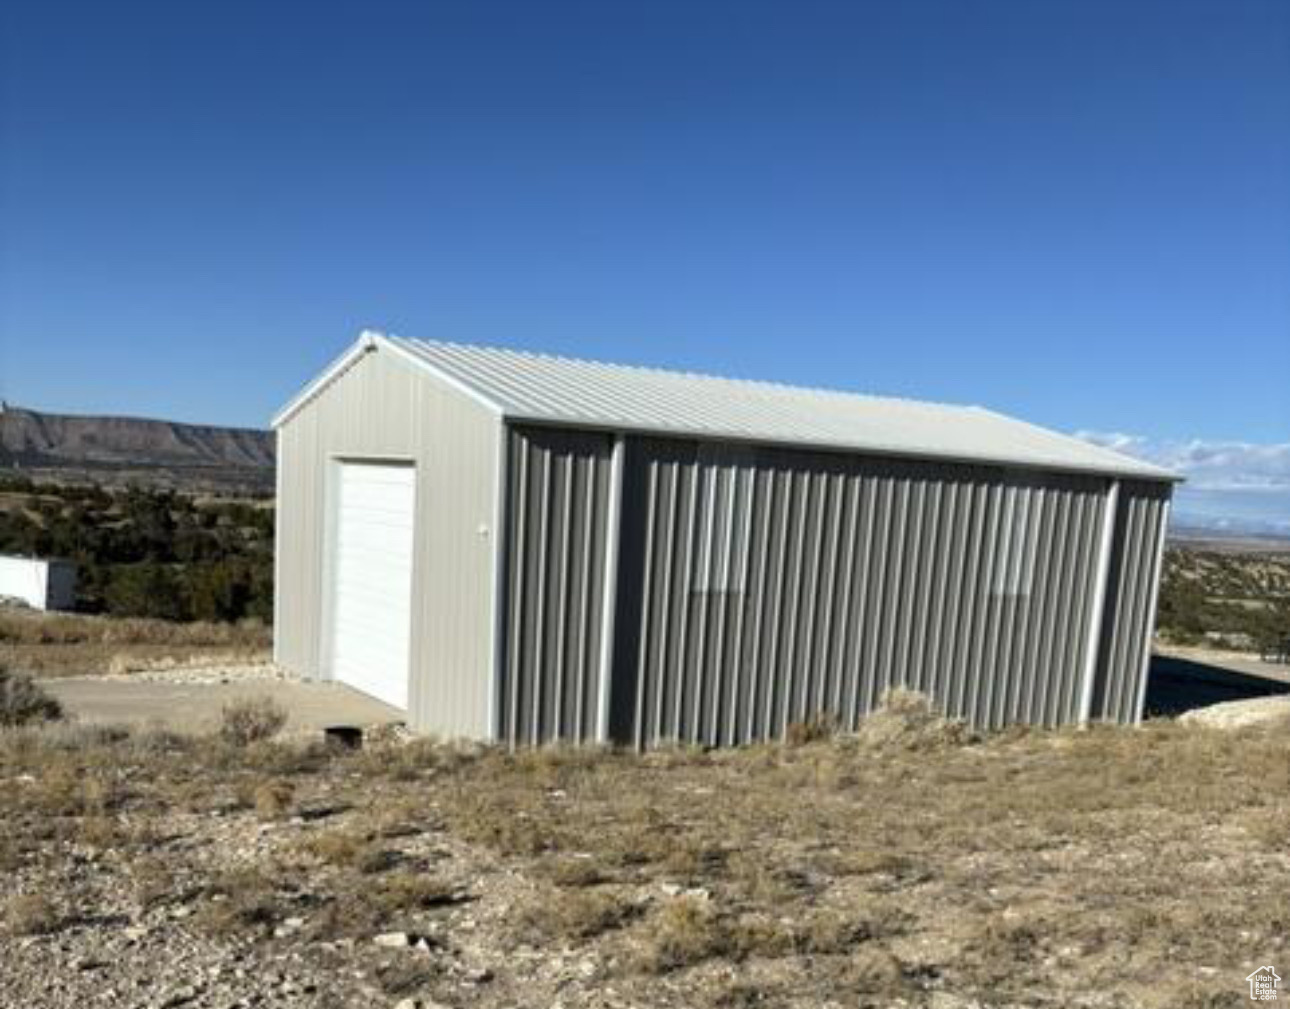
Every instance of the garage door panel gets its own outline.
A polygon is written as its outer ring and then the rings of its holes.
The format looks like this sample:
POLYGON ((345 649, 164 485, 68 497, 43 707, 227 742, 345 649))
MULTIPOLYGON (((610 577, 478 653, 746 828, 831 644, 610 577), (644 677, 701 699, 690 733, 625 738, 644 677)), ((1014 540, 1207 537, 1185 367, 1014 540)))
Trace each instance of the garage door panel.
POLYGON ((388 558, 392 545, 396 546, 398 541, 402 539, 403 535, 402 530, 399 536, 383 535, 377 535, 370 531, 360 533, 347 534, 342 544, 348 552, 386 558, 385 563, 393 564, 401 561, 403 565, 410 568, 410 559, 396 558, 388 558), (396 540, 395 544, 391 544, 391 539, 396 540))
POLYGON ((407 707, 410 646, 410 621, 415 488, 415 470, 412 466, 348 462, 340 464, 337 486, 332 627, 332 677, 398 707, 407 707))
POLYGON ((352 571, 351 584, 361 588, 370 585, 377 588, 382 588, 385 582, 369 580, 375 578, 385 579, 391 572, 411 572, 411 564, 390 563, 387 559, 389 551, 398 547, 378 546, 347 545, 345 560, 350 562, 352 571), (379 574, 373 575, 362 573, 371 570, 379 570, 379 574))
POLYGON ((402 521, 406 508, 412 500, 411 495, 396 494, 391 491, 371 487, 361 495, 355 494, 354 499, 346 503, 347 510, 364 510, 375 527, 396 527, 402 521))

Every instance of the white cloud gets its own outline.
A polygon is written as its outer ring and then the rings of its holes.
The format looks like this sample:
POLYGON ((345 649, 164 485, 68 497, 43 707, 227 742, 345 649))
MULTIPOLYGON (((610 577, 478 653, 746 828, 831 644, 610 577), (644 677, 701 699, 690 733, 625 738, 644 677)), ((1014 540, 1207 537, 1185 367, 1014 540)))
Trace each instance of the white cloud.
POLYGON ((1248 528, 1290 532, 1290 443, 1271 444, 1195 439, 1184 441, 1157 440, 1120 432, 1079 431, 1077 437, 1179 472, 1188 479, 1177 492, 1175 514, 1180 521, 1219 526, 1233 523, 1248 528))
POLYGON ((1195 439, 1187 441, 1152 440, 1140 436, 1116 432, 1078 431, 1076 437, 1179 471, 1188 478, 1188 488, 1197 491, 1236 491, 1284 493, 1290 492, 1290 443, 1271 444, 1195 439))

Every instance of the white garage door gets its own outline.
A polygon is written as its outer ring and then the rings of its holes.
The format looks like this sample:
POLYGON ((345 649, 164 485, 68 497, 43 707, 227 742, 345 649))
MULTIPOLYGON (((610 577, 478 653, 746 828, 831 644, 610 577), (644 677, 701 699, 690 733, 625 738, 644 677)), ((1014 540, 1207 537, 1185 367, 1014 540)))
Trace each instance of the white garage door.
POLYGON ((415 481, 415 469, 409 465, 341 463, 339 473, 335 530, 332 653, 332 677, 402 709, 407 707, 408 699, 415 481))

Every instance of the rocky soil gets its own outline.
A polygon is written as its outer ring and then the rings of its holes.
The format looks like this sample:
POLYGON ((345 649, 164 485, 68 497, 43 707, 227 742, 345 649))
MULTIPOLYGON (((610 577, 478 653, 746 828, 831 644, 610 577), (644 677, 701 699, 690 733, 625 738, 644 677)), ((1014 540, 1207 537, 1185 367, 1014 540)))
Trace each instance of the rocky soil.
POLYGON ((1014 731, 981 740, 910 705, 877 716, 854 738, 800 731, 799 744, 710 753, 683 749, 640 755, 582 749, 511 753, 384 736, 355 751, 266 738, 274 726, 246 719, 206 738, 56 727, 0 732, 0 1009, 210 1007, 680 1007, 698 1009, 917 1006, 1199 1007, 1242 1004, 1244 976, 1284 956, 1290 909, 1290 741, 1282 727, 1229 732, 1165 722, 1138 730, 1014 731))
MULTIPOLYGON (((176 813, 165 821, 166 834, 146 857, 77 842, 58 845, 56 870, 21 874, 9 901, 36 894, 63 894, 73 902, 54 904, 48 929, 0 942, 0 1006, 81 1009, 88 1004, 163 1009, 174 1007, 298 1007, 467 1005, 494 977, 503 952, 479 941, 490 910, 479 907, 470 885, 486 870, 470 852, 445 850, 432 835, 411 839, 389 849, 400 862, 449 867, 461 889, 446 888, 434 913, 394 915, 351 934, 333 934, 332 910, 310 884, 308 871, 275 880, 252 878, 233 883, 271 890, 273 910, 260 913, 258 892, 246 908, 244 892, 220 894, 218 881, 229 872, 257 873, 327 818, 295 816, 278 823, 249 823, 239 815, 176 813), (430 984, 447 1004, 424 994, 430 984)), ((549 975, 568 970, 554 957, 542 966, 549 975)), ((494 905, 501 887, 489 886, 494 905)))

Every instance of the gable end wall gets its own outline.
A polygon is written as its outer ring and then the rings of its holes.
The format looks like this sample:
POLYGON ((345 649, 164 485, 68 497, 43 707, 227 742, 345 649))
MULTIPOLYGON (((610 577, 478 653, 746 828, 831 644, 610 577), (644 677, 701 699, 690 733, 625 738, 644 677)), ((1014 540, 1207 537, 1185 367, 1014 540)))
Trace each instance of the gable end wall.
POLYGON ((280 664, 304 678, 327 679, 324 610, 326 605, 330 474, 338 458, 403 458, 417 466, 409 721, 415 729, 450 737, 489 738, 493 632, 492 588, 495 488, 501 424, 496 416, 466 396, 385 351, 373 350, 363 355, 279 428, 277 607, 275 615, 275 657, 280 664))

